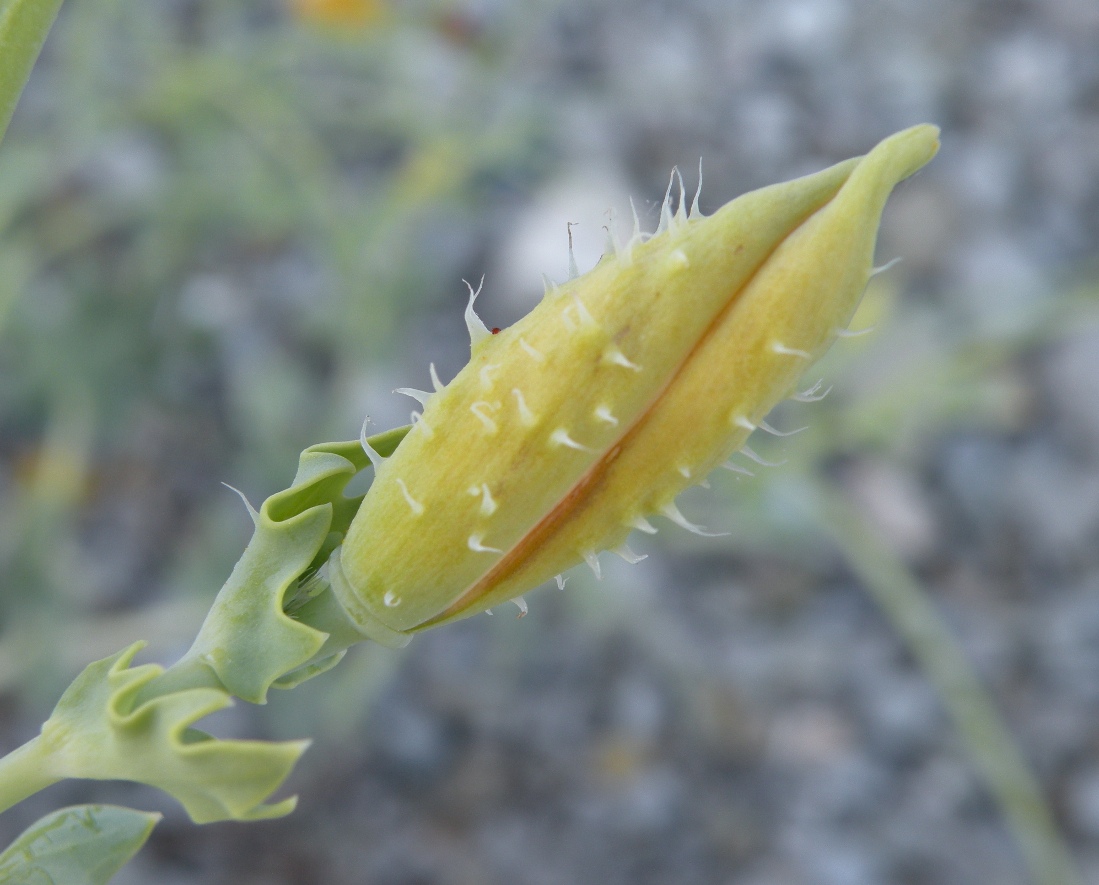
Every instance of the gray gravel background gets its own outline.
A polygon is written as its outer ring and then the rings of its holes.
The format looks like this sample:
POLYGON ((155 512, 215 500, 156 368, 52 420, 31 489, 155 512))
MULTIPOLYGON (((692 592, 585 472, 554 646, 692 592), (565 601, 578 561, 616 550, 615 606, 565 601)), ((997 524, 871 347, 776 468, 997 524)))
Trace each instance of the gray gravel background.
MULTIPOLYGON (((836 551, 821 537, 696 543, 670 528, 648 547, 649 561, 609 571, 601 585, 578 571, 565 592, 539 590, 527 618, 479 618, 420 637, 402 654, 366 648, 315 684, 275 700, 264 716, 240 709, 220 722, 221 732, 317 737, 290 787, 302 796, 298 812, 281 822, 194 828, 170 802, 124 786, 60 785, 22 819, 61 801, 105 797, 167 812, 148 847, 116 881, 132 883, 372 883, 414 885, 681 883, 685 885, 1012 885, 1029 881, 1014 843, 931 686, 836 551)), ((651 220, 671 166, 704 171, 703 208, 711 210, 740 192, 855 155, 898 128, 929 120, 943 128, 943 148, 931 166, 897 192, 887 211, 879 254, 905 256, 892 278, 903 310, 978 339, 1013 334, 1095 274, 1099 224, 1099 5, 1091 0, 1008 2, 773 0, 769 2, 616 2, 511 5, 491 2, 449 4, 450 15, 499 52, 485 101, 539 110, 545 158, 527 185, 498 191, 471 216, 438 220, 429 231, 450 291, 396 324, 400 355, 348 388, 344 433, 367 407, 382 425, 405 418, 387 392, 399 383, 425 386, 429 357, 448 378, 465 359, 458 277, 487 273, 482 313, 496 326, 515 320, 540 293, 539 273, 565 276, 565 221, 575 222, 581 268, 598 258, 603 213, 634 195, 651 220)), ((837 446, 827 466, 918 574, 994 696, 1037 774, 1088 883, 1099 877, 1099 311, 1037 345, 1020 346, 1002 370, 1018 400, 1008 422, 955 424, 889 455, 837 446)), ((423 94, 443 102, 471 64, 451 43, 420 41, 415 66, 423 94)), ((767 478, 718 488, 718 502, 690 499, 719 528, 724 495, 781 501, 781 467, 767 478)), ((24 736, 33 710, 9 717, 8 734, 24 736)), ((145 574, 165 593, 155 562, 145 574)), ((815 405, 796 413, 813 423, 815 405)))

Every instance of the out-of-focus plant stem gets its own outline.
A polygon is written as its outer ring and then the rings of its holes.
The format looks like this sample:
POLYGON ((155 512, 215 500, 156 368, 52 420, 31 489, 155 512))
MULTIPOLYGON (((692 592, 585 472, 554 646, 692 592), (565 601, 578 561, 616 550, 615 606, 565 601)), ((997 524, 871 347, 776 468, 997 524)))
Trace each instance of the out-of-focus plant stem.
POLYGON ((44 42, 61 6, 62 0, 7 0, 0 9, 0 139, 4 135, 17 103, 44 42))
POLYGON ((864 587, 905 641, 914 658, 937 689, 961 737, 1017 841, 1035 885, 1082 885, 1082 881, 1039 786, 993 701, 956 640, 941 619, 923 588, 837 488, 821 481, 817 489, 817 517, 835 541, 864 587))
POLYGON ((44 752, 42 736, 38 736, 0 758, 0 811, 4 811, 41 790, 57 782, 60 778, 49 773, 46 761, 48 754, 44 752))

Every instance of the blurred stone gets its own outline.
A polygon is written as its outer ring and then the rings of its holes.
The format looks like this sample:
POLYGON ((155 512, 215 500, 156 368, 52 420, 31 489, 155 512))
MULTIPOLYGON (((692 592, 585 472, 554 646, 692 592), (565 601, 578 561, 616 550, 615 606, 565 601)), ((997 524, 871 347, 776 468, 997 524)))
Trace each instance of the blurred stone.
POLYGON ((1099 700, 1099 588, 1093 579, 1072 593, 1057 600, 1042 610, 1036 632, 1039 672, 1045 685, 1056 687, 1056 691, 1079 703, 1096 704, 1099 700))
POLYGON ((1044 369, 1049 393, 1054 400, 1058 413, 1064 416, 1070 430, 1080 436, 1091 452, 1099 451, 1099 326, 1094 323, 1074 330, 1058 343, 1044 362, 1044 369))
POLYGON ((771 762, 786 766, 818 765, 830 762, 849 751, 855 738, 851 724, 832 708, 821 705, 806 704, 778 714, 771 722, 767 746, 767 757, 771 762))
POLYGON ((936 545, 936 518, 921 486, 912 475, 891 463, 863 459, 844 473, 845 485, 868 519, 883 536, 892 549, 901 556, 908 559, 917 558, 930 552, 936 545))
POLYGON ((961 249, 954 253, 955 273, 967 295, 966 308, 983 331, 991 332, 1018 327, 1018 322, 1011 323, 1018 315, 1030 313, 1036 301, 1045 295, 1046 287, 1038 261, 1022 237, 1011 231, 986 231, 980 235, 967 237, 961 249))
POLYGON ((647 834, 666 829, 675 821, 680 806, 681 786, 673 771, 661 767, 646 770, 633 779, 618 796, 613 825, 614 829, 627 834, 647 834))
POLYGON ((1003 478, 1009 474, 1010 454, 1008 448, 1002 440, 986 436, 967 436, 947 440, 943 446, 938 460, 939 468, 956 507, 960 508, 965 521, 987 537, 1000 529, 1006 514, 1007 492, 1003 478))
POLYGON ((792 795, 789 816, 805 823, 826 824, 832 823, 839 824, 858 819, 871 819, 886 795, 891 773, 887 765, 872 761, 868 754, 858 751, 852 751, 816 769, 804 779, 799 790, 792 795))
POLYGON ((231 279, 222 274, 205 273, 194 276, 185 283, 181 291, 177 310, 184 323, 196 329, 214 332, 231 330, 249 318, 250 313, 245 294, 231 279))
POLYGON ((454 748, 446 727, 433 712, 408 703, 379 705, 377 719, 373 726, 374 742, 382 760, 400 780, 419 784, 428 782, 441 774, 453 755, 454 748))
POLYGON ((981 793, 983 788, 976 780, 976 775, 968 759, 954 756, 938 755, 931 756, 909 775, 903 788, 907 803, 915 814, 922 820, 948 823, 957 818, 981 793))
POLYGON ((887 758, 894 759, 910 758, 915 754, 926 749, 934 740, 943 723, 940 700, 923 674, 880 673, 865 682, 862 710, 867 738, 876 749, 887 758))
POLYGON ((789 158, 789 151, 793 143, 797 117, 795 106, 788 96, 777 92, 762 92, 743 98, 737 109, 737 124, 741 134, 739 143, 742 153, 759 163, 780 163, 789 158))
POLYGON ((715 759, 752 765, 766 741, 766 729, 758 717, 755 710, 748 706, 729 685, 703 683, 693 691, 690 700, 692 725, 698 730, 702 745, 715 759))
POLYGON ((87 162, 86 174, 89 180, 111 200, 120 199, 138 201, 154 197, 162 187, 169 171, 167 159, 156 140, 148 133, 137 130, 115 132, 106 138, 97 148, 87 162))
POLYGON ((784 840, 788 851, 800 864, 806 885, 879 885, 888 880, 882 862, 882 847, 835 829, 815 828, 797 828, 787 834, 784 840))
POLYGON ((441 803, 456 820, 464 821, 470 817, 485 814, 505 801, 509 784, 509 773, 506 758, 490 750, 488 746, 482 745, 473 748, 471 752, 463 755, 442 790, 440 797, 441 803))
POLYGON ((1070 463, 1048 442, 1038 442, 1022 448, 1014 457, 1009 480, 1009 506, 1022 527, 1028 544, 1035 548, 1060 556, 1077 551, 1090 544, 1099 525, 1099 463, 1085 469, 1070 463))
POLYGON ((1018 155, 999 139, 987 137, 959 138, 946 159, 946 174, 959 190, 959 195, 974 208, 991 213, 1001 213, 1008 209, 1018 185, 1018 155))
POLYGON ((1071 98, 1073 86, 1070 68, 1070 54, 1063 42, 1032 30, 1019 32, 1004 39, 992 42, 987 48, 984 60, 987 76, 981 85, 993 100, 1017 104, 1019 108, 1045 115, 1061 110, 1071 98))
POLYGON ((887 261, 898 255, 903 257, 906 271, 918 272, 941 267, 955 251, 953 244, 960 221, 957 200, 934 182, 917 177, 901 187, 893 194, 883 215, 878 253, 887 261))
POLYGON ((1091 838, 1099 840, 1099 765, 1093 762, 1083 769, 1073 773, 1067 789, 1067 804, 1072 823, 1091 838))
POLYGON ((634 678, 622 682, 617 688, 613 696, 610 712, 611 721, 624 733, 634 740, 644 744, 655 742, 664 725, 666 706, 664 699, 654 686, 643 680, 634 678))

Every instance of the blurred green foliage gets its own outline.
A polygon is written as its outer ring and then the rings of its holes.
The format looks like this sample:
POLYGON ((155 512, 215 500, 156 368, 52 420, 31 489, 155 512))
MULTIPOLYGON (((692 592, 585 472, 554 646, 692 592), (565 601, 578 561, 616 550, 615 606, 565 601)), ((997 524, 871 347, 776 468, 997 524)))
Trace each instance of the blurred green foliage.
POLYGON ((479 205, 536 176, 546 157, 538 116, 521 101, 505 100, 494 68, 503 57, 491 34, 414 3, 382 15, 342 16, 338 4, 224 3, 156 3, 110 0, 64 10, 0 154, 0 474, 0 608, 6 645, 0 645, 0 685, 34 673, 41 704, 81 662, 117 647, 121 630, 183 642, 246 540, 247 519, 217 482, 231 479, 259 499, 287 482, 298 451, 312 442, 354 435, 378 368, 391 358, 403 324, 441 292, 454 292, 466 251, 433 241, 459 217, 480 218, 479 205), (117 614, 151 598, 168 600, 144 609, 146 623, 117 626, 117 614))

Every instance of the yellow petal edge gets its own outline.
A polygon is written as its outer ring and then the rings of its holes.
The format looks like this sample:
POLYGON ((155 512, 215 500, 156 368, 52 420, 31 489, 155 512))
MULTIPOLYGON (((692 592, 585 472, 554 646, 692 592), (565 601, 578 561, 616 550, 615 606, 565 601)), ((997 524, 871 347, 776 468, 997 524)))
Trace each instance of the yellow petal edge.
POLYGON ((707 218, 666 211, 660 232, 607 254, 593 270, 550 291, 535 309, 512 327, 474 341, 470 362, 426 404, 422 419, 379 470, 343 542, 329 562, 329 577, 340 603, 366 636, 397 645, 412 632, 477 613, 533 588, 595 553, 620 546, 643 518, 660 512, 742 446, 749 433, 845 329, 871 276, 875 239, 884 204, 894 186, 926 164, 938 150, 938 128, 924 124, 894 134, 867 154, 805 177, 744 194, 707 218))

